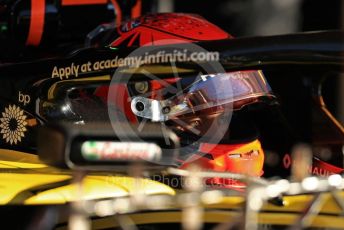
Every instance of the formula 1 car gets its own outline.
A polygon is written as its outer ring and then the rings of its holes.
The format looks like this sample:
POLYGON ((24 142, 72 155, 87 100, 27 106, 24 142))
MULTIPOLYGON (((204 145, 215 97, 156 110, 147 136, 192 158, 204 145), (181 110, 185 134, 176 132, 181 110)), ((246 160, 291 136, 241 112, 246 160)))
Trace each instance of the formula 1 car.
MULTIPOLYGON (((231 36, 198 17, 179 14, 160 14, 155 17, 151 15, 128 22, 122 26, 122 35, 106 48, 88 48, 77 51, 67 57, 12 64, 3 64, 0 70, 1 74, 8 77, 3 79, 1 131, 3 136, 2 147, 16 150, 35 151, 36 127, 47 122, 58 121, 66 121, 83 124, 96 121, 129 123, 156 122, 175 131, 188 148, 183 148, 181 163, 196 152, 191 148, 217 152, 233 150, 253 141, 260 153, 247 154, 253 156, 258 155, 256 177, 262 173, 263 152, 254 140, 261 139, 263 148, 281 154, 279 164, 289 160, 283 154, 291 152, 291 146, 299 141, 314 139, 315 145, 327 142, 341 144, 341 127, 326 108, 319 93, 322 77, 326 72, 340 70, 340 39, 341 33, 336 31, 261 38, 232 39, 231 36), (271 74, 291 66, 295 70, 299 70, 310 85, 301 91, 312 91, 310 95, 295 95, 299 101, 294 104, 302 103, 306 106, 311 106, 309 99, 314 97, 318 106, 313 107, 319 110, 316 123, 326 134, 332 140, 326 140, 312 134, 303 135, 298 139, 289 123, 285 123, 278 100, 268 82, 274 82, 272 89, 279 87, 270 76, 268 80, 261 71, 252 69, 263 69, 271 74), (188 60, 179 61, 175 56, 174 67, 165 63, 171 63, 167 52, 173 49, 174 55, 181 50, 179 58, 188 58, 187 47, 197 44, 201 48, 190 54, 203 55, 204 49, 218 54, 219 61, 202 61, 198 63, 188 60), (189 36, 175 33, 173 39, 163 39, 185 20, 189 23, 189 36), (144 40, 148 36, 157 36, 156 40, 162 44, 150 46, 153 40, 144 40), (164 31, 156 28, 159 21, 163 21, 164 31), (303 44, 306 38, 315 41, 312 45, 303 44), (130 45, 136 42, 143 46, 139 49, 130 45), (181 87, 180 91, 174 97, 176 87, 181 87), (220 63, 223 73, 216 72, 220 63), (326 51, 326 43, 334 44, 326 51), (201 41, 190 43, 192 37, 201 41), (156 103, 156 115, 151 111, 156 103), (213 37, 207 38, 207 29, 213 37), (280 142, 273 140, 278 134, 280 142), (182 37, 176 44, 176 36, 182 37), (171 74, 179 75, 171 79, 171 74), (231 85, 226 90, 223 85, 231 85), (159 48, 166 49, 165 54, 159 48), (161 58, 152 59, 156 55, 161 58), (267 125, 271 121, 275 125, 267 125), (199 131, 194 130, 197 125, 199 131)), ((328 173, 341 173, 340 168, 328 167, 317 159, 315 163, 328 173)), ((291 80, 291 87, 300 87, 295 75, 288 75, 291 80)), ((247 156, 233 153, 232 159, 247 156)), ((303 119, 305 128, 309 124, 312 120, 303 119)), ((206 153, 207 158, 212 158, 216 155, 206 153)), ((107 33, 119 33, 116 29, 107 33)), ((338 160, 339 154, 333 157, 338 160)), ((300 119, 307 115, 299 115, 300 119)))
MULTIPOLYGON (((254 222, 264 225, 292 225, 337 228, 343 225, 338 207, 342 208, 341 193, 330 193, 325 196, 330 198, 313 222, 307 222, 307 205, 313 195, 298 195, 309 192, 317 193, 309 208, 323 198, 322 192, 341 189, 342 157, 341 149, 344 141, 344 129, 327 109, 321 94, 321 86, 324 76, 340 73, 342 62, 342 32, 334 31, 279 36, 236 39, 199 16, 172 13, 144 16, 127 22, 116 28, 110 24, 92 32, 97 34, 87 48, 80 49, 66 56, 26 62, 1 64, 0 71, 2 77, 0 132, 2 136, 1 146, 2 178, 4 214, 12 217, 7 210, 23 210, 23 214, 42 207, 40 214, 29 220, 31 226, 39 225, 43 228, 65 227, 67 219, 58 208, 49 205, 78 201, 79 206, 70 208, 71 223, 76 223, 88 214, 104 217, 92 220, 92 228, 106 228, 136 224, 143 228, 161 228, 172 223, 197 228, 202 221, 210 225, 221 223, 237 224, 233 219, 234 213, 241 213, 240 207, 244 205, 243 196, 249 201, 244 216, 246 229, 253 229, 254 222), (303 181, 303 185, 295 182, 280 188, 287 181, 267 182, 260 177, 290 177, 290 168, 305 160, 292 158, 293 146, 301 141, 308 142, 316 151, 311 164, 306 164, 301 177, 294 173, 294 179, 303 181), (154 180, 109 175, 109 172, 123 173, 132 168, 133 176, 139 176, 141 164, 154 180), (308 171, 318 176, 336 176, 329 180, 313 179, 314 184, 321 184, 312 188, 305 186, 308 171), (293 114, 283 114, 287 109, 299 108, 301 104, 306 110, 297 114, 297 120, 287 121, 293 114), (201 187, 186 185, 180 193, 181 177, 201 182, 201 187), (169 171, 178 176, 176 185, 172 185, 173 178, 163 176, 167 167, 172 167, 169 171), (173 198, 188 199, 187 194, 198 201, 179 202, 173 198), (127 213, 131 215, 115 215, 118 225, 106 216, 127 213), (327 150, 326 162, 321 159, 323 148, 327 150), (147 202, 137 201, 142 194, 147 195, 147 202), (269 201, 267 205, 250 206, 250 204, 269 201), (301 213, 306 214, 299 220, 295 217, 301 213), (256 191, 263 192, 267 196, 258 196, 256 191), (205 208, 204 218, 198 214, 205 208), (273 184, 281 190, 271 190, 273 184), (74 177, 76 185, 69 184, 74 177), (83 206, 84 199, 91 202, 83 206), (74 192, 79 187, 83 192, 74 192), (37 158, 37 136, 39 141, 37 158), (294 134, 301 129, 301 135, 294 134), (206 171, 204 175, 196 170, 206 171), (262 209, 260 214, 254 213, 262 209)), ((61 206, 64 211, 69 207, 61 206)))

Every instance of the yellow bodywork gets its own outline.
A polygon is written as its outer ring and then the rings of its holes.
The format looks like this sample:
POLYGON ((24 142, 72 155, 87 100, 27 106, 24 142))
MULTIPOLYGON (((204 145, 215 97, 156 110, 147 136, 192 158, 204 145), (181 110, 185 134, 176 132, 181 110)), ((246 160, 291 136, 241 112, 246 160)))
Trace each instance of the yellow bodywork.
MULTIPOLYGON (((294 196, 284 196, 285 206, 278 206, 268 203, 265 204, 257 215, 257 220, 260 225, 276 225, 289 226, 297 222, 300 218, 303 212, 307 207, 313 198, 313 195, 298 195, 294 196)), ((243 220, 243 215, 244 197, 236 196, 224 197, 219 203, 211 205, 203 205, 202 208, 204 209, 202 217, 203 223, 212 224, 220 224, 233 223, 243 220)), ((316 215, 312 215, 308 226, 313 227, 331 229, 344 229, 344 218, 339 207, 333 199, 328 193, 324 193, 324 204, 316 215)), ((183 216, 183 210, 176 208, 172 208, 168 210, 158 211, 154 211, 135 213, 128 215, 132 222, 138 225, 170 224, 173 223, 177 224, 181 223, 183 216)), ((112 217, 105 217, 92 220, 92 229, 104 229, 116 227, 119 227, 112 217)), ((61 226, 58 230, 66 229, 66 226, 61 226)), ((344 193, 339 194, 344 198, 344 193)))
MULTIPOLYGON (((129 216, 134 223, 138 225, 153 224, 162 224, 181 223, 182 217, 182 212, 178 211, 169 211, 167 212, 157 212, 137 213, 129 215, 129 216)), ((264 225, 279 225, 288 226, 296 222, 300 217, 298 213, 287 213, 283 214, 279 213, 258 213, 258 220, 259 224, 264 225)), ((203 215, 203 219, 204 223, 211 224, 219 224, 232 223, 242 219, 238 212, 227 210, 206 210, 203 215)), ((312 227, 332 229, 344 229, 344 222, 343 218, 336 217, 332 216, 316 216, 311 224, 312 227)), ((119 227, 117 223, 113 221, 113 217, 106 217, 92 220, 92 229, 104 229, 116 227, 119 227)), ((67 229, 66 226, 61 227, 57 230, 67 229)))
MULTIPOLYGON (((80 187, 73 183, 73 176, 71 171, 58 169, 45 165, 34 155, 16 151, 6 150, 0 150, 0 195, 0 204, 5 205, 11 204, 22 205, 46 205, 63 204, 74 201, 78 199, 93 200, 121 197, 125 197, 131 194, 138 189, 142 192, 148 195, 175 195, 175 190, 161 183, 146 179, 141 179, 138 181, 133 178, 127 176, 115 175, 108 173, 102 173, 87 175, 83 181, 82 186, 82 191, 80 192, 80 187)), ((268 203, 264 205, 258 215, 258 222, 261 224, 288 225, 295 223, 309 203, 313 199, 313 195, 298 195, 294 196, 284 196, 285 206, 279 206, 268 203)), ((219 201, 218 203, 210 205, 202 205, 204 209, 203 218, 204 223, 225 223, 240 220, 245 200, 243 196, 228 196, 219 201)), ((136 225, 149 224, 181 223, 182 217, 182 208, 177 206, 172 206, 162 210, 145 210, 135 213, 128 214, 130 218, 136 225)), ((323 193, 323 199, 324 203, 318 213, 311 221, 311 226, 316 227, 328 227, 342 229, 344 228, 344 219, 341 215, 341 210, 332 196, 328 193, 323 193)), ((99 217, 92 220, 92 229, 98 229, 116 227, 117 223, 113 221, 113 217, 99 217)), ((67 226, 65 221, 61 221, 58 229, 65 229, 67 226)), ((344 193, 340 192, 338 195, 344 198, 344 193)))
POLYGON ((46 165, 39 161, 37 156, 30 154, 16 151, 0 149, 0 204, 25 204, 29 205, 48 204, 62 204, 73 201, 77 199, 101 199, 127 196, 131 194, 133 190, 139 188, 141 192, 150 195, 160 194, 173 195, 175 194, 174 190, 167 186, 158 182, 146 179, 139 179, 139 181, 130 177, 106 173, 90 174, 85 177, 82 184, 82 192, 78 191, 79 186, 72 182, 73 177, 72 172, 65 170, 60 170, 46 165), (82 194, 81 198, 79 194, 82 194))

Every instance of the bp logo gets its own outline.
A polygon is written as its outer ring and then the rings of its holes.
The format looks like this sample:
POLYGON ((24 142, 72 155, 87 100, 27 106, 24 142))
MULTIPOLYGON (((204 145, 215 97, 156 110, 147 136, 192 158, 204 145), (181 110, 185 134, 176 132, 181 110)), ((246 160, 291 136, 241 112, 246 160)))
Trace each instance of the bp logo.
POLYGON ((27 131, 26 127, 27 125, 26 119, 27 117, 28 116, 24 115, 24 111, 19 108, 18 106, 14 105, 8 105, 10 106, 6 107, 4 112, 2 112, 2 116, 0 119, 0 125, 2 137, 6 142, 12 145, 15 144, 15 145, 21 142, 23 137, 25 137, 25 132, 27 131))

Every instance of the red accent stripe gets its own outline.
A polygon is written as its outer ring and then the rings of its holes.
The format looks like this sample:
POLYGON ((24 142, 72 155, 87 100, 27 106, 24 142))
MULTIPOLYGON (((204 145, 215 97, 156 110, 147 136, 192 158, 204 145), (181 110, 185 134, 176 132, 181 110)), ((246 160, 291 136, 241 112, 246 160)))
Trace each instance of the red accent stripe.
POLYGON ((61 5, 64 6, 81 5, 86 5, 103 4, 107 4, 108 0, 62 0, 62 1, 61 5))
POLYGON ((122 12, 120 7, 116 0, 111 0, 111 4, 112 3, 115 10, 116 16, 116 25, 118 29, 118 31, 121 35, 121 32, 119 28, 120 23, 121 25, 122 19, 122 12))
POLYGON ((139 33, 136 33, 132 38, 128 44, 128 48, 129 46, 130 48, 135 41, 139 35, 139 33))
POLYGON ((26 45, 38 46, 40 44, 42 37, 44 27, 45 11, 45 0, 31 0, 31 14, 29 30, 28 36, 27 38, 26 45))
POLYGON ((142 1, 141 0, 137 0, 137 1, 134 7, 132 8, 131 13, 131 18, 136 18, 140 16, 141 16, 142 1))
POLYGON ((313 157, 313 169, 316 168, 320 168, 324 170, 332 173, 339 174, 344 172, 344 169, 325 162, 315 157, 313 157))

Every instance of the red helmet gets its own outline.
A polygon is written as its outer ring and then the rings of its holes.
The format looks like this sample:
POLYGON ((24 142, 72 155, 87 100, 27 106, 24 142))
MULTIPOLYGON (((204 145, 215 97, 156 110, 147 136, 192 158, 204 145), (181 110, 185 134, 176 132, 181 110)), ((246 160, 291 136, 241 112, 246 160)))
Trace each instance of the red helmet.
MULTIPOLYGON (((240 130, 242 136, 241 124, 246 123, 235 114, 231 123, 222 134, 222 139, 215 142, 212 139, 214 132, 209 132, 211 126, 216 133, 223 127, 221 120, 231 118, 224 116, 228 108, 235 113, 247 105, 261 102, 266 98, 274 97, 268 84, 262 72, 258 70, 248 70, 228 73, 223 73, 201 76, 201 80, 188 83, 189 79, 177 78, 139 82, 120 86, 111 86, 113 90, 122 91, 125 96, 120 98, 107 98, 109 87, 98 88, 96 95, 103 97, 107 100, 122 105, 120 109, 130 122, 138 122, 143 119, 155 122, 162 122, 177 133, 180 137, 181 142, 188 146, 193 146, 177 161, 180 167, 185 168, 192 163, 197 163, 207 170, 246 174, 259 177, 263 174, 264 153, 255 131, 249 138, 244 137, 238 138, 235 130, 240 130), (181 91, 171 95, 167 98, 156 93, 170 85, 174 85, 179 83, 182 87, 181 91), (151 113, 153 106, 157 105, 158 116, 151 113), (196 125, 199 133, 192 132, 196 125)), ((181 43, 191 43, 200 41, 228 39, 234 38, 216 26, 208 22, 202 17, 195 15, 172 13, 142 16, 125 23, 116 30, 117 38, 108 42, 112 48, 119 47, 128 47, 158 45, 181 43)), ((209 178, 207 184, 219 184, 239 187, 243 184, 230 180, 225 180, 218 178, 209 178)), ((250 126, 247 130, 254 130, 250 126)))
POLYGON ((232 38, 232 36, 222 30, 218 27, 210 23, 200 16, 196 15, 177 13, 161 13, 155 14, 148 15, 134 19, 123 24, 117 30, 119 37, 111 42, 111 47, 126 46, 128 47, 133 46, 156 45, 168 44, 173 40, 175 42, 186 43, 190 42, 207 41, 218 40, 232 38))

